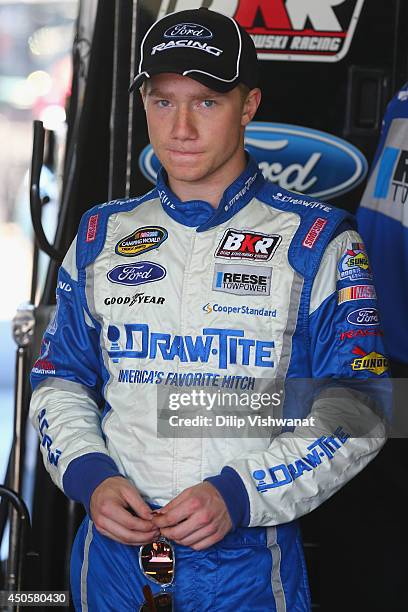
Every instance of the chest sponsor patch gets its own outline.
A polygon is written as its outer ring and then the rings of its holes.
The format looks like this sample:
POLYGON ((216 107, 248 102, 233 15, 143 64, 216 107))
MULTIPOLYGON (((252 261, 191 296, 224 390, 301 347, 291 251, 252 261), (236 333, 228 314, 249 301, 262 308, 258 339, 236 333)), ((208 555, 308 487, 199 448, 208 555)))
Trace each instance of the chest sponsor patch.
POLYGON ((158 226, 148 226, 139 228, 118 242, 115 248, 116 254, 126 257, 131 257, 136 256, 157 248, 167 239, 168 233, 166 229, 158 226))
POLYGON ((315 244, 326 225, 328 221, 323 218, 319 218, 315 220, 315 221, 306 236, 302 243, 304 247, 311 249, 315 244))
POLYGON ((338 293, 338 304, 341 304, 345 302, 363 299, 377 299, 376 292, 374 286, 370 285, 353 285, 355 286, 348 287, 341 289, 338 293))
POLYGON ((165 298, 160 296, 150 296, 143 293, 137 293, 132 296, 128 296, 108 297, 104 299, 104 305, 126 305, 130 307, 140 304, 152 304, 163 305, 165 302, 165 298))
POLYGON ((372 280, 372 274, 367 254, 364 245, 359 243, 353 243, 350 249, 347 250, 340 260, 338 266, 339 276, 339 280, 360 280, 365 279, 372 280))
POLYGON ((367 353, 359 347, 355 347, 352 352, 358 356, 352 361, 351 366, 353 371, 361 371, 366 370, 371 372, 377 375, 381 375, 388 370, 388 359, 383 355, 373 351, 369 353, 367 353))
POLYGON ((282 240, 281 235, 257 233, 244 230, 236 230, 231 228, 226 231, 215 253, 215 257, 232 260, 237 259, 252 261, 269 261, 273 256, 282 240))
POLYGON ((150 262, 139 262, 141 263, 118 265, 107 273, 107 277, 110 282, 117 284, 129 286, 135 286, 145 284, 162 280, 166 276, 166 272, 165 268, 157 264, 150 262))
POLYGON ((272 267, 223 264, 215 264, 215 267, 212 287, 214 291, 244 296, 251 295, 269 296, 271 288, 272 267))
POLYGON ((89 217, 86 236, 86 242, 92 242, 96 239, 98 222, 99 218, 99 214, 96 214, 89 217))

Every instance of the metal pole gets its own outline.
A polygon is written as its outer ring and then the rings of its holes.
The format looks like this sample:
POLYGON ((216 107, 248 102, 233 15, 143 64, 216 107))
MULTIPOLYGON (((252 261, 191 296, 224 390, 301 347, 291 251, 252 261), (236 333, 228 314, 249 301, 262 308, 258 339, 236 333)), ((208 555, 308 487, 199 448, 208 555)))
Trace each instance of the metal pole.
MULTIPOLYGON (((5 586, 5 590, 10 591, 10 590, 21 591, 22 585, 22 577, 24 558, 27 542, 27 533, 30 527, 30 522, 28 510, 24 502, 21 497, 8 487, 0 486, 0 497, 6 497, 13 506, 13 512, 17 517, 19 533, 19 539, 16 544, 14 559, 15 567, 11 568, 8 562, 8 571, 7 580, 5 586)), ((12 609, 19 612, 20 605, 12 609)))
MULTIPOLYGON (((22 425, 24 417, 24 409, 27 404, 26 389, 26 378, 30 355, 30 348, 33 336, 35 323, 34 306, 30 304, 26 304, 19 307, 13 321, 13 336, 18 347, 16 357, 16 374, 13 447, 9 484, 10 488, 14 494, 21 495, 21 468, 22 446, 22 425)), ((10 523, 9 548, 7 568, 6 590, 18 590, 21 586, 21 566, 19 567, 19 561, 21 542, 20 523, 16 509, 12 508, 9 515, 10 523)))

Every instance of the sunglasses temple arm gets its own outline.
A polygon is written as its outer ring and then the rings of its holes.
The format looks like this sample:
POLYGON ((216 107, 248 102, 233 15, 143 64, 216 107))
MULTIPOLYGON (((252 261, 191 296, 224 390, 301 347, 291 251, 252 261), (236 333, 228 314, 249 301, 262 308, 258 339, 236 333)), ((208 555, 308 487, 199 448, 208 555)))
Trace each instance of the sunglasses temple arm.
POLYGON ((145 599, 145 600, 148 605, 150 612, 157 612, 156 606, 154 600, 153 594, 151 589, 149 585, 145 585, 143 588, 143 592, 145 599))

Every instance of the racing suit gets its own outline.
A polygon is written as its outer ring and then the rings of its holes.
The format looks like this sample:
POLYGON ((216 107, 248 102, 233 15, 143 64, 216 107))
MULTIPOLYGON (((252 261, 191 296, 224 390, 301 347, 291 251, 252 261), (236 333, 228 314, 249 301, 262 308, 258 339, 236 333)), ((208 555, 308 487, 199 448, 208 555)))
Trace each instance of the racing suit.
POLYGON ((380 139, 374 159, 370 176, 359 208, 356 214, 359 229, 367 246, 375 278, 387 342, 387 347, 390 358, 404 364, 408 364, 408 329, 405 323, 408 304, 408 285, 406 277, 406 266, 400 265, 408 259, 408 210, 406 205, 408 198, 408 152, 408 82, 394 96, 388 105, 385 115, 380 139))
MULTIPOLYGON (((310 610, 310 601, 298 527, 295 519, 317 507, 357 473, 379 452, 384 440, 384 426, 366 393, 326 383, 342 378, 362 382, 388 377, 371 274, 362 243, 348 214, 305 196, 294 194, 265 181, 255 161, 250 158, 244 173, 226 190, 216 211, 205 201, 181 202, 167 186, 165 171, 160 170, 156 187, 145 196, 96 206, 85 214, 59 272, 56 313, 44 336, 41 356, 33 368, 31 418, 39 432, 45 465, 52 478, 68 497, 83 503, 88 512, 92 492, 107 476, 125 475, 150 505, 163 506, 186 488, 208 479, 224 497, 234 528, 220 543, 200 552, 176 545, 175 606, 183 610, 310 610), (157 400, 165 390, 177 391, 189 381, 206 390, 253 389, 254 380, 277 380, 315 379, 325 381, 318 393, 295 395, 296 416, 316 416, 304 426, 284 426, 272 437, 218 437, 211 434, 158 436, 157 400), (364 435, 356 434, 364 420, 364 435)), ((136 547, 120 545, 99 534, 87 516, 75 541, 72 565, 73 594, 77 609, 138 609, 145 579, 139 575, 136 547)))

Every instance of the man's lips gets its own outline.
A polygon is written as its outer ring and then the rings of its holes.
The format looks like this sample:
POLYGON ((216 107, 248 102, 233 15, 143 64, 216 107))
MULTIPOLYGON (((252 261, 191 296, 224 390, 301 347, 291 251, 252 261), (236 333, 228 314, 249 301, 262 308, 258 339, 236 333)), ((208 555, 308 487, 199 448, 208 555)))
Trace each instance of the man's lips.
POLYGON ((202 154, 202 152, 200 151, 187 151, 171 149, 168 149, 168 152, 173 155, 188 156, 190 156, 202 154))

